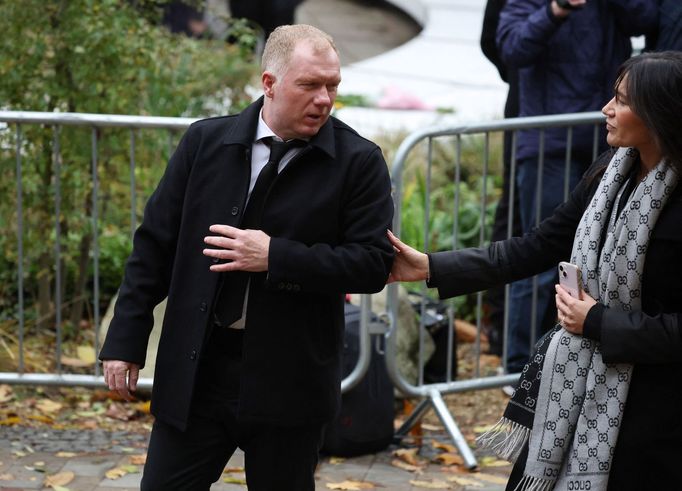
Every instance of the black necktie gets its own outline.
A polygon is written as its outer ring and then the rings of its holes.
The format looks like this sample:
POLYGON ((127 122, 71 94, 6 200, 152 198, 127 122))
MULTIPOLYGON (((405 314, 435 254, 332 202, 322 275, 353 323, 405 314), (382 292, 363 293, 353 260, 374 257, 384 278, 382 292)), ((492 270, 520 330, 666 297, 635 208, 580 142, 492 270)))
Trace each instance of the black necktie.
MULTIPOLYGON (((248 201, 241 223, 241 229, 259 229, 264 205, 265 199, 277 176, 279 163, 285 154, 291 149, 302 144, 301 140, 278 141, 271 137, 267 143, 270 148, 270 155, 268 161, 259 174, 248 201)), ((244 299, 250 273, 242 271, 236 271, 225 274, 216 300, 214 312, 216 323, 222 326, 228 326, 241 318, 244 304, 244 299)))

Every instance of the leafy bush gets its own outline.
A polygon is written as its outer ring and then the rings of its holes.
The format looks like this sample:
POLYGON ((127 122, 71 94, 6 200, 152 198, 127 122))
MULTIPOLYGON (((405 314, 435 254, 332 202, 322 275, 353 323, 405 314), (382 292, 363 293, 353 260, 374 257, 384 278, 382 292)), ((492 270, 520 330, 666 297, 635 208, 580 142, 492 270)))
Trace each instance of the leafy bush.
MULTIPOLYGON (((243 40, 245 44, 228 44, 222 41, 198 40, 171 34, 158 24, 164 0, 27 0, 0 3, 0 30, 3 34, 0 52, 0 99, 3 109, 54 112, 74 112, 168 116, 207 116, 240 110, 250 99, 246 91, 257 70, 249 47, 250 33, 235 33, 232 39, 243 40)), ((92 302, 93 213, 97 211, 99 226, 96 237, 100 247, 102 299, 104 303, 115 293, 125 258, 130 250, 129 231, 140 219, 145 199, 158 180, 178 136, 163 131, 97 130, 64 126, 58 129, 37 125, 23 125, 21 144, 13 126, 0 130, 0 191, 5 198, 0 203, 0 247, 5 258, 0 266, 0 319, 12 319, 17 296, 17 251, 16 146, 20 145, 23 201, 24 285, 29 318, 38 318, 45 327, 54 314, 56 221, 60 228, 62 309, 70 305, 71 311, 63 314, 77 325, 84 309, 84 298, 92 302), (131 217, 130 141, 135 137, 135 219, 131 217), (93 210, 91 156, 93 141, 97 146, 98 200, 93 210), (56 197, 60 198, 60 215, 55 217, 56 197)))
MULTIPOLYGON (((484 180, 485 142, 483 135, 472 135, 456 140, 451 137, 434 139, 431 146, 431 167, 428 166, 429 144, 419 144, 409 153, 403 169, 403 185, 401 215, 401 240, 419 250, 434 252, 486 245, 489 241, 496 207, 501 194, 501 165, 489 165, 484 180), (459 178, 457 174, 457 149, 460 153, 459 178), (428 195, 428 224, 425 210, 428 195)), ((454 304, 458 317, 470 320, 474 319, 476 302, 474 295, 454 298, 454 304)), ((502 142, 500 134, 491 134, 488 152, 488 162, 501 163, 502 142)), ((398 143, 404 139, 404 134, 394 139, 383 139, 381 143, 388 161, 393 163, 398 143)), ((419 289, 421 285, 413 285, 411 289, 419 289)))

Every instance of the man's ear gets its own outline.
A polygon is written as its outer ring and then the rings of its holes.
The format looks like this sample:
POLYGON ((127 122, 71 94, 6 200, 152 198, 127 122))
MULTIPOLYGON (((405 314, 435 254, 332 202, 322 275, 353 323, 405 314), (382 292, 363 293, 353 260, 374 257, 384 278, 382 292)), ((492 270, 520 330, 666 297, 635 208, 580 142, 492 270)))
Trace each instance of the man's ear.
POLYGON ((268 71, 262 72, 262 83, 264 94, 267 98, 272 98, 274 94, 274 87, 276 80, 275 75, 268 71))

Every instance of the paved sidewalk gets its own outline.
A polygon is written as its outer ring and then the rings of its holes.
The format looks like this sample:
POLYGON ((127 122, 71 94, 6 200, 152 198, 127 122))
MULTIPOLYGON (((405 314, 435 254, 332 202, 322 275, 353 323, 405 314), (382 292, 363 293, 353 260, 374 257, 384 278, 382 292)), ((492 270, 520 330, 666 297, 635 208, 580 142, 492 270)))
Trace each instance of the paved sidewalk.
MULTIPOLYGON (((58 430, 47 428, 38 429, 14 426, 0 428, 0 491, 45 489, 49 479, 65 478, 61 485, 70 491, 119 491, 138 490, 148 434, 91 430, 58 430)), ((318 469, 316 481, 318 490, 333 489, 346 480, 373 484, 375 489, 390 491, 419 491, 439 483, 442 489, 457 491, 503 491, 503 483, 510 470, 510 466, 498 466, 482 469, 481 473, 468 473, 455 466, 446 467, 429 462, 420 472, 411 472, 391 464, 396 458, 392 452, 399 447, 393 446, 385 451, 372 455, 343 459, 324 457, 318 469)), ((245 491, 247 486, 239 483, 243 478, 243 455, 239 450, 229 462, 221 479, 211 487, 212 491, 245 491)), ((425 464, 436 455, 423 455, 431 446, 426 438, 419 457, 425 464)), ((436 439, 441 442, 447 441, 444 435, 435 433, 436 439)), ((282 476, 282 481, 286 483, 286 476, 282 476)))

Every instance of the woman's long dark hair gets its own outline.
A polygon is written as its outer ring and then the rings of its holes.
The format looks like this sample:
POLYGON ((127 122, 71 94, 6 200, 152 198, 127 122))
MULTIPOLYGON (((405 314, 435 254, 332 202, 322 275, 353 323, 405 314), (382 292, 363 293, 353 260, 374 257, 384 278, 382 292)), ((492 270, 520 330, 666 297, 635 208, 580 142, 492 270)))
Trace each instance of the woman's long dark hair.
POLYGON ((617 87, 624 81, 629 106, 641 119, 657 140, 663 155, 678 172, 682 172, 682 52, 673 51, 644 53, 626 60, 619 69, 615 86, 617 87))

